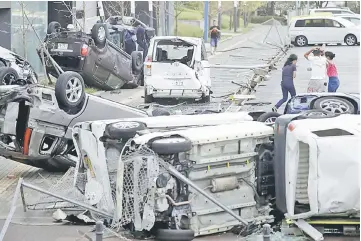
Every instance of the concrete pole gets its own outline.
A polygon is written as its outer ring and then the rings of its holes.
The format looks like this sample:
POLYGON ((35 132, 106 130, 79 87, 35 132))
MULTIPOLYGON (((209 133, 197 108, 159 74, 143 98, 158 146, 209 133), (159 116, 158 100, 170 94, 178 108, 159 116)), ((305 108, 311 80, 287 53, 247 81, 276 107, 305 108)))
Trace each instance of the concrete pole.
POLYGON ((244 27, 247 27, 248 24, 247 19, 247 10, 246 12, 247 5, 248 4, 244 3, 243 16, 244 14, 243 18, 244 22, 244 27))
POLYGON ((222 10, 221 1, 218 1, 218 19, 217 23, 218 21, 218 25, 221 29, 222 14, 222 10))
POLYGON ((238 22, 237 24, 238 19, 237 14, 237 1, 234 1, 234 22, 233 20, 234 26, 234 32, 237 32, 237 28, 238 22))
POLYGON ((165 2, 163 1, 159 1, 159 25, 158 27, 159 31, 159 35, 164 36, 165 36, 165 2))
POLYGON ((208 40, 208 30, 209 28, 208 23, 209 19, 208 21, 209 11, 209 3, 210 2, 206 1, 204 3, 204 35, 203 37, 205 42, 209 41, 208 40))
POLYGON ((153 27, 153 20, 154 22, 153 17, 153 4, 151 0, 147 2, 150 4, 148 4, 149 10, 149 26, 152 27, 153 27))
POLYGON ((309 14, 310 6, 310 2, 308 0, 307 2, 307 14, 309 14))
POLYGON ((95 232, 96 238, 95 240, 98 241, 103 241, 104 227, 102 222, 101 221, 97 221, 96 224, 96 228, 95 232))
POLYGON ((133 1, 135 0, 131 1, 131 16, 134 17, 135 17, 135 1, 133 1))

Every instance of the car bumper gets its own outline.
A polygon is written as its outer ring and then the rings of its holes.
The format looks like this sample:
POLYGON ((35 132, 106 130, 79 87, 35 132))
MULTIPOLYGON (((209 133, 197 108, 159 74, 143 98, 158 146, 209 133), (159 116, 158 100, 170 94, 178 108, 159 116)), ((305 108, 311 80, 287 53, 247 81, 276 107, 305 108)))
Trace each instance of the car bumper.
POLYGON ((151 95, 155 98, 183 98, 181 99, 193 98, 197 99, 202 97, 204 94, 205 93, 201 90, 200 89, 196 90, 186 90, 166 89, 154 89, 151 91, 151 95))

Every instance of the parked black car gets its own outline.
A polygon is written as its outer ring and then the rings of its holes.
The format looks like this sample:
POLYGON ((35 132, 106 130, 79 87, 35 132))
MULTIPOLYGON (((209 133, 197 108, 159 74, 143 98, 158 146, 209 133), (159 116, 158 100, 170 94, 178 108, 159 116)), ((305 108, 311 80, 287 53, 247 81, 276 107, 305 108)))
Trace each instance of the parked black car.
MULTIPOLYGON (((130 55, 124 51, 123 38, 124 34, 122 26, 114 25, 108 22, 104 23, 96 23, 91 30, 91 34, 87 34, 81 31, 62 28, 58 22, 51 22, 48 27, 47 34, 45 41, 47 49, 52 57, 64 71, 74 71, 80 74, 83 78, 86 85, 95 87, 106 90, 111 90, 118 89, 122 87, 135 88, 142 84, 143 80, 143 56, 141 51, 133 51, 130 55)), ((60 75, 54 67, 49 59, 45 59, 47 71, 56 78, 60 75)), ((40 50, 38 52, 40 56, 40 50)))

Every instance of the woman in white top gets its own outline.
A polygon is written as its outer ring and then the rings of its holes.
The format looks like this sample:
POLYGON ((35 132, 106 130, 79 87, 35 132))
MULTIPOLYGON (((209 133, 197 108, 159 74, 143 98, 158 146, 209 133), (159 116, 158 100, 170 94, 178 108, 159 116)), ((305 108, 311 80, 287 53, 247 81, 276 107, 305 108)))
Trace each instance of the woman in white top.
POLYGON ((326 65, 327 67, 327 60, 325 56, 324 57, 324 53, 319 47, 315 47, 310 50, 304 54, 304 57, 311 62, 311 77, 308 85, 307 92, 325 92, 327 84, 327 70, 326 65))

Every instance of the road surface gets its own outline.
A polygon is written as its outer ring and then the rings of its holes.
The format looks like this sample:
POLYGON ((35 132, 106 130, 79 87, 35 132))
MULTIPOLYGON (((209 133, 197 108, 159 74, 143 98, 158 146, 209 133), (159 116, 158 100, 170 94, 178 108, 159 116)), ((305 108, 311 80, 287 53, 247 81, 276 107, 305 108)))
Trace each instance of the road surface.
MULTIPOLYGON (((24 213, 19 199, 18 203, 19 207, 14 216, 13 221, 5 237, 4 241, 46 241, 50 240, 59 241, 70 241, 80 237, 77 231, 89 232, 92 226, 62 226, 53 223, 51 212, 39 211, 29 211, 24 213)), ((246 64, 250 65, 264 63, 263 59, 275 54, 278 49, 267 47, 263 47, 253 42, 262 42, 271 26, 261 26, 243 35, 238 35, 220 45, 219 51, 240 47, 244 47, 209 57, 211 64, 231 64, 235 65, 246 64)), ((21 175, 27 181, 40 186, 45 186, 49 182, 53 183, 62 176, 12 162, 2 158, 0 165, 0 202, 1 226, 9 210, 11 199, 18 179, 21 175)), ((341 85, 339 91, 350 92, 359 92, 360 76, 358 71, 360 63, 359 55, 360 47, 335 46, 326 48, 336 53, 335 61, 339 70, 341 85)), ((257 99, 250 102, 270 102, 262 105, 246 105, 243 109, 257 109, 270 110, 272 106, 281 96, 280 84, 281 68, 284 60, 277 65, 278 69, 272 72, 271 79, 260 86, 255 94, 257 99)), ((214 96, 220 96, 238 89, 236 85, 231 84, 231 80, 241 82, 249 71, 229 70, 212 70, 214 96)), ((113 92, 99 93, 102 97, 130 105, 135 106, 143 102, 143 88, 132 90, 122 90, 113 92)), ((299 56, 296 84, 296 92, 305 92, 310 73, 307 71, 308 63, 302 56, 309 48, 292 48, 288 54, 294 53, 299 56)), ((236 236, 232 234, 219 234, 195 239, 199 241, 229 241, 237 240, 236 236)), ((272 30, 266 41, 279 42, 277 32, 272 30)), ((27 192, 26 199, 31 200, 37 200, 35 192, 27 192)), ((359 240, 359 238, 342 238, 342 240, 359 240)), ((68 183, 63 187, 65 188, 72 184, 68 183)), ((104 239, 108 240, 120 240, 118 239, 104 239)), ((213 101, 219 101, 215 97, 213 101)), ((83 238, 77 240, 87 240, 83 238)))

